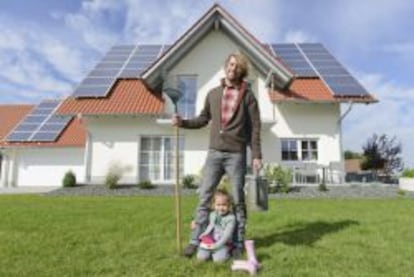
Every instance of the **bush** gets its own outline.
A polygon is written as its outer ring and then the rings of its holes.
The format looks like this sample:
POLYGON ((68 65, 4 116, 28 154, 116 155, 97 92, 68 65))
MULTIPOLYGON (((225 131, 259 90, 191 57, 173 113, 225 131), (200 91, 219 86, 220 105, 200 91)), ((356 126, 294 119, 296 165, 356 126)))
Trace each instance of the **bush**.
POLYGON ((185 175, 182 179, 182 186, 187 189, 193 189, 197 188, 197 184, 196 186, 195 181, 196 179, 194 175, 185 175))
POLYGON ((114 189, 118 187, 118 183, 119 181, 122 177, 124 173, 129 171, 131 170, 131 166, 121 166, 119 162, 117 163, 113 162, 110 166, 107 174, 105 180, 105 186, 110 189, 114 189))
POLYGON ((406 191, 402 189, 398 189, 397 194, 397 195, 401 196, 405 196, 406 195, 406 191))
POLYGON ((119 180, 121 179, 121 175, 113 172, 108 172, 108 173, 105 180, 105 186, 110 189, 114 189, 117 188, 119 180))
POLYGON ((138 187, 141 189, 151 189, 155 188, 155 187, 150 180, 145 180, 143 181, 142 181, 138 183, 138 187))
POLYGON ((105 179, 105 186, 110 189, 114 189, 117 188, 119 180, 122 178, 123 173, 123 169, 119 165, 113 164, 112 164, 109 169, 105 179))
POLYGON ((404 170, 401 176, 401 177, 414 178, 414 169, 408 169, 404 170))
POLYGON ((273 193, 279 191, 286 193, 290 192, 290 185, 292 181, 292 173, 290 169, 286 169, 279 165, 274 165, 268 164, 265 168, 264 173, 265 171, 265 176, 268 181, 269 185, 269 193, 273 193), (274 186, 270 185, 274 183, 274 186))
POLYGON ((63 187, 72 187, 76 186, 76 177, 74 173, 70 170, 64 175, 64 177, 62 183, 63 187))
POLYGON ((320 183, 318 188, 320 192, 321 191, 324 192, 328 191, 328 189, 326 185, 327 184, 323 182, 321 183, 320 183))

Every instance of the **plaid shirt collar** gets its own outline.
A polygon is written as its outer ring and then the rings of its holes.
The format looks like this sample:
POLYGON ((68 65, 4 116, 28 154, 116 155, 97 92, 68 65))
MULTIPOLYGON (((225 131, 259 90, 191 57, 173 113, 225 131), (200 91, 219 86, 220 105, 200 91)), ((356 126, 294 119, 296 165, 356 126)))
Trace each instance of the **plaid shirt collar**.
POLYGON ((221 124, 223 128, 227 125, 230 120, 237 109, 238 105, 239 104, 244 93, 247 85, 245 81, 242 82, 239 87, 230 86, 226 86, 225 80, 223 79, 222 78, 221 84, 223 88, 223 93, 221 105, 221 124))

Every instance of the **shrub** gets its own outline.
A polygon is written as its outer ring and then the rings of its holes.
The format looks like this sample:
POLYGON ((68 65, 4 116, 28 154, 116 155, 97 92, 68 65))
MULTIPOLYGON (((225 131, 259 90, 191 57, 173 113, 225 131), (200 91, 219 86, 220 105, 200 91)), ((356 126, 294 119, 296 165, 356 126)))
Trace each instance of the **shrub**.
POLYGON ((321 191, 324 192, 328 191, 328 189, 326 185, 327 184, 323 182, 321 183, 320 183, 318 188, 320 192, 321 191))
POLYGON ((110 166, 107 174, 105 180, 105 186, 110 189, 114 189, 118 187, 118 183, 119 181, 122 177, 124 173, 129 171, 131 170, 131 166, 125 166, 121 165, 118 161, 117 163, 113 162, 110 166))
POLYGON ((123 170, 121 166, 114 164, 112 164, 109 169, 105 179, 105 186, 110 189, 115 189, 118 185, 119 180, 121 179, 123 174, 123 170))
POLYGON ((404 170, 401 176, 401 177, 414 178, 414 169, 408 169, 404 170))
POLYGON ((282 166, 278 165, 274 165, 268 164, 265 168, 264 173, 265 171, 265 176, 269 183, 269 192, 272 193, 278 191, 284 192, 285 193, 289 192, 290 188, 290 185, 292 181, 292 174, 290 169, 283 168, 282 166), (273 186, 270 184, 274 184, 273 186))
POLYGON ((401 196, 405 196, 406 195, 406 191, 402 189, 398 189, 397 194, 397 195, 401 196))
POLYGON ((110 189, 114 189, 117 188, 119 180, 121 179, 121 175, 118 174, 113 172, 108 172, 108 174, 106 176, 105 182, 105 186, 110 189))
POLYGON ((185 175, 182 179, 182 186, 187 189, 193 189, 197 188, 197 184, 196 186, 195 181, 196 179, 194 175, 185 175))
POLYGON ((155 187, 150 180, 145 180, 143 181, 142 181, 138 183, 138 187, 141 189, 151 189, 155 188, 155 187))
POLYGON ((76 177, 74 173, 70 170, 64 175, 64 177, 62 183, 63 187, 74 187, 76 184, 76 177))

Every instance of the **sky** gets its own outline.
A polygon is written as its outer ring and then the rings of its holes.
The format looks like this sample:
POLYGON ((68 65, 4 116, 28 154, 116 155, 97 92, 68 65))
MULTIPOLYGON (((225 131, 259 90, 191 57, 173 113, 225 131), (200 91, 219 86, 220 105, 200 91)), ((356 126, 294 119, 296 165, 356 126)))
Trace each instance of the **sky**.
MULTIPOLYGON (((380 102, 376 104, 355 104, 344 118, 342 131, 343 135, 344 150, 362 152, 362 147, 374 133, 395 136, 404 149, 402 154, 406 167, 414 167, 414 127, 414 81, 413 75, 414 53, 414 7, 410 0, 330 0, 254 0, 199 1, 187 0, 171 1, 149 0, 0 0, 0 104, 37 103, 46 98, 63 98, 71 94, 72 90, 95 65, 108 49, 117 44, 156 43, 172 43, 178 38, 215 3, 219 4, 234 16, 244 27, 261 41, 274 43, 293 42, 321 42, 380 102)), ((341 110, 344 114, 349 105, 344 104, 341 110)))

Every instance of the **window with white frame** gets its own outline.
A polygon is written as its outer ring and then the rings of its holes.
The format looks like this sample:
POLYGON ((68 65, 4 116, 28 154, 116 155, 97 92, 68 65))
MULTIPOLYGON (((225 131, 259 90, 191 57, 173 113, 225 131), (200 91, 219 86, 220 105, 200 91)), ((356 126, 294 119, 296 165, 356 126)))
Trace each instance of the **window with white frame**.
POLYGON ((195 116, 196 108, 197 86, 197 75, 177 75, 178 88, 181 93, 181 97, 178 102, 178 111, 182 118, 190 118, 195 116))
MULTIPOLYGON (((168 182, 173 181, 175 174, 175 161, 174 157, 175 153, 175 138, 168 136, 155 136, 153 137, 142 137, 140 142, 139 175, 141 181, 148 180, 155 182, 168 182)), ((179 155, 180 165, 180 174, 182 177, 183 171, 183 159, 184 139, 180 137, 179 155)))
POLYGON ((318 144, 316 139, 281 139, 281 143, 282 161, 317 161, 318 157, 318 144))

